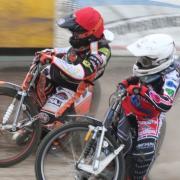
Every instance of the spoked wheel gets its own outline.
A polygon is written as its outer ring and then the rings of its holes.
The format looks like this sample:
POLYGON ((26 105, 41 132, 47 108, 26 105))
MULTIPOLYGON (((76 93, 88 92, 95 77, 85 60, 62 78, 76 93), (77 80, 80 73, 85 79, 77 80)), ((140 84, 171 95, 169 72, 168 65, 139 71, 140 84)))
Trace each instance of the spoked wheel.
MULTIPOLYGON (((28 157, 31 153, 33 149, 37 144, 40 136, 39 122, 37 122, 30 126, 27 126, 21 129, 17 128, 17 130, 13 132, 11 128, 7 129, 2 129, 2 122, 5 112, 6 114, 7 109, 12 102, 17 92, 17 91, 14 90, 10 88, 4 88, 0 87, 0 140, 0 167, 7 167, 15 164, 23 160, 28 157)), ((18 121, 19 124, 24 124, 28 122, 33 114, 32 110, 35 109, 29 105, 25 103, 24 104, 24 110, 22 107, 22 109, 19 116, 18 121)), ((8 125, 12 125, 16 113, 18 101, 18 99, 16 99, 15 104, 15 106, 11 115, 7 123, 8 125)))
MULTIPOLYGON (((98 175, 94 175, 81 170, 77 167, 78 161, 84 152, 85 147, 87 147, 87 142, 85 142, 85 137, 87 134, 90 123, 84 122, 74 122, 66 125, 49 133, 43 140, 38 148, 36 156, 36 161, 35 165, 36 177, 39 180, 54 180, 58 179, 69 180, 119 180, 123 179, 124 175, 124 162, 123 157, 121 153, 98 175)), ((116 144, 110 136, 106 135, 105 140, 109 147, 101 153, 101 158, 105 158, 113 150, 111 149, 118 148, 116 144)), ((89 150, 89 154, 86 156, 85 161, 91 163, 94 157, 96 142, 89 150)))

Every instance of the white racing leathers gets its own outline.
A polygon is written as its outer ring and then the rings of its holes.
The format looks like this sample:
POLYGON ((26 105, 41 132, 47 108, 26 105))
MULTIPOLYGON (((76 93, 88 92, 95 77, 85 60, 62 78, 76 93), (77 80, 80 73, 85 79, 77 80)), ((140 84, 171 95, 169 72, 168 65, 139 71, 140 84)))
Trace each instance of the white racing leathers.
MULTIPOLYGON (((85 50, 81 52, 77 52, 72 48, 56 48, 54 51, 56 55, 53 59, 52 63, 43 70, 41 74, 45 75, 49 82, 55 86, 53 93, 46 95, 45 93, 44 97, 47 96, 47 102, 42 106, 42 111, 48 113, 52 115, 56 113, 66 102, 70 100, 78 88, 81 81, 88 82, 93 82, 103 74, 106 66, 110 58, 111 54, 110 49, 106 41, 99 41, 97 42, 93 42, 92 47, 85 50)), ((46 84, 45 88, 48 86, 46 84)))

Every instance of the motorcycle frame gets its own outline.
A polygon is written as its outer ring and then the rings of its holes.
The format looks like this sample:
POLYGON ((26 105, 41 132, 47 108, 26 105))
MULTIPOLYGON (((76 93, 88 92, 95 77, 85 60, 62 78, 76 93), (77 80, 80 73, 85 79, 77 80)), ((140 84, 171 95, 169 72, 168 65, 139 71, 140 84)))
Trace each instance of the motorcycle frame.
MULTIPOLYGON (((26 95, 27 97, 28 93, 33 86, 34 88, 35 82, 35 81, 37 77, 38 76, 42 66, 40 63, 36 63, 38 64, 32 64, 29 71, 26 76, 20 89, 19 91, 18 89, 17 95, 18 96, 14 97, 12 102, 7 109, 3 117, 2 126, 2 130, 12 130, 10 131, 15 132, 17 130, 18 124, 17 125, 19 115, 22 108, 23 107, 24 111, 26 108, 24 104, 23 105, 26 95), (7 124, 10 117, 13 111, 15 103, 17 99, 17 97, 20 97, 16 113, 14 117, 12 125, 7 124), (31 79, 28 79, 29 75, 31 75, 31 79)), ((29 124, 28 122, 28 125, 30 125, 35 121, 32 117, 29 124)))

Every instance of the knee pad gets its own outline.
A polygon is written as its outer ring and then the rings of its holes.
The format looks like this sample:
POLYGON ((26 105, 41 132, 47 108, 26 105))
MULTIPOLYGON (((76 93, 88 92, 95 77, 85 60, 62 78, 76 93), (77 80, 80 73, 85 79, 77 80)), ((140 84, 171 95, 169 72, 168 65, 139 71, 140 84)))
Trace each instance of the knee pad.
POLYGON ((151 166, 154 160, 155 155, 156 139, 152 138, 148 138, 140 140, 138 140, 136 145, 134 151, 132 155, 133 155, 133 163, 131 165, 130 175, 134 178, 131 179, 136 180, 143 179, 147 174, 148 173, 151 166))
POLYGON ((139 160, 137 161, 152 161, 153 157, 154 158, 156 147, 156 139, 154 138, 144 138, 146 139, 142 139, 138 141, 137 141, 134 152, 133 151, 133 156, 139 160))

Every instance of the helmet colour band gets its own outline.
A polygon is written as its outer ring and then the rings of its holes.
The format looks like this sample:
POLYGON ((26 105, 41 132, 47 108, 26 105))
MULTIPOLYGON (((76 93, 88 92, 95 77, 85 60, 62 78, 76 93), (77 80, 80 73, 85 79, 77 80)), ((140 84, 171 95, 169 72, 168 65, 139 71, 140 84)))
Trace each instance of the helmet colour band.
POLYGON ((104 29, 104 23, 103 19, 101 15, 98 11, 91 7, 86 7, 76 11, 74 14, 76 18, 75 19, 76 23, 80 25, 81 27, 87 31, 87 32, 80 35, 82 39, 83 38, 84 38, 92 35, 96 37, 96 38, 100 38, 102 36, 104 29))
POLYGON ((97 38, 101 38, 102 34, 103 36, 104 26, 104 22, 102 17, 98 11, 93 8, 89 7, 85 7, 87 8, 83 8, 76 11, 75 13, 60 19, 57 22, 58 26, 64 28, 69 29, 70 31, 78 33, 78 35, 79 39, 83 39, 92 35, 97 38))
POLYGON ((98 30, 101 25, 102 27, 103 21, 102 19, 99 19, 99 21, 93 29, 87 32, 79 34, 79 38, 82 39, 95 34, 96 31, 97 33, 97 29, 98 30))
POLYGON ((89 46, 91 42, 97 41, 98 40, 103 36, 104 28, 104 22, 102 17, 98 11, 91 7, 86 7, 76 11, 72 14, 61 19, 57 21, 58 26, 64 28, 65 28, 71 31, 72 35, 69 40, 69 43, 75 48, 80 48, 84 46, 89 46))

